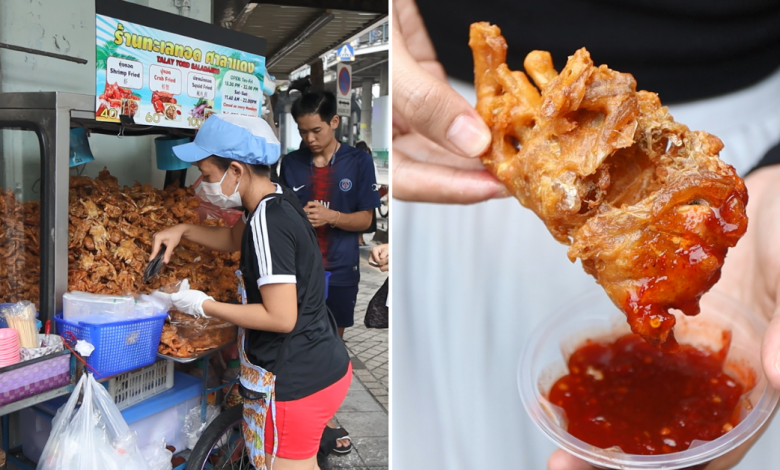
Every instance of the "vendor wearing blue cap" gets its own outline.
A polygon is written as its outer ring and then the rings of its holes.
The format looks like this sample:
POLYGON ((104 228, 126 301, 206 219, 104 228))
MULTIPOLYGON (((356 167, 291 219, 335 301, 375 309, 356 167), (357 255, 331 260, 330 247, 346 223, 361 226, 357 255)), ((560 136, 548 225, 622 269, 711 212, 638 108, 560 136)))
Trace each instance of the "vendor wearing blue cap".
POLYGON ((315 232, 295 195, 270 180, 271 166, 279 159, 280 146, 267 122, 255 117, 213 115, 206 120, 192 143, 174 147, 173 152, 182 160, 195 163, 202 173, 200 195, 221 208, 244 208, 244 217, 231 228, 181 224, 155 234, 152 257, 165 245, 164 263, 168 262, 174 249, 183 238, 217 251, 241 253, 241 286, 243 305, 217 302, 205 292, 188 289, 187 285, 169 298, 173 306, 186 314, 219 318, 239 326, 239 350, 244 401, 245 440, 251 461, 257 469, 292 470, 318 470, 316 458, 323 430, 346 396, 352 376, 348 353, 338 335, 336 324, 325 303, 324 270, 315 232))

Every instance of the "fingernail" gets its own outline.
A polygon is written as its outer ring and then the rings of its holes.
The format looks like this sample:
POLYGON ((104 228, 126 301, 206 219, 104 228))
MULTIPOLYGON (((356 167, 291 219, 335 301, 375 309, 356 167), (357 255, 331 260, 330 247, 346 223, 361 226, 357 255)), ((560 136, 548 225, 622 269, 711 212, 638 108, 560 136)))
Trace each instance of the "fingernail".
POLYGON ((511 196, 511 194, 508 189, 504 186, 501 186, 500 190, 497 191, 495 198, 505 198, 511 196))
POLYGON ((480 120, 468 114, 462 114, 455 119, 447 133, 447 139, 451 142, 467 156, 472 157, 476 157, 482 154, 487 148, 491 140, 490 132, 486 125, 480 120))

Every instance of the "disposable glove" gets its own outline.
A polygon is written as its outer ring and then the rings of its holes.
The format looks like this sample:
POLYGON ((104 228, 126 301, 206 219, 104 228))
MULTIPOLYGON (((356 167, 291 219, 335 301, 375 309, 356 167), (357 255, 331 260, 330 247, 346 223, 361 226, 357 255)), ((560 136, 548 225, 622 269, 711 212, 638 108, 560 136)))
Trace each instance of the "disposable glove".
POLYGON ((189 283, 185 280, 182 284, 180 289, 177 293, 171 294, 171 300, 175 308, 184 313, 197 318, 211 318, 203 312, 203 303, 207 300, 214 300, 213 297, 208 295, 201 291, 189 289, 189 283))
POLYGON ((155 314, 160 314, 167 313, 171 309, 172 305, 171 295, 160 291, 155 291, 148 295, 141 295, 139 299, 151 302, 155 310, 155 314))

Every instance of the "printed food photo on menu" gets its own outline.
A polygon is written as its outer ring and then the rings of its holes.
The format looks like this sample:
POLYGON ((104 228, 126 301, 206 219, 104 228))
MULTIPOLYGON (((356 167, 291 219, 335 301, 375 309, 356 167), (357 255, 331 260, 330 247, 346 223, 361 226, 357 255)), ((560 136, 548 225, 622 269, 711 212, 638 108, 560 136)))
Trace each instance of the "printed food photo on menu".
POLYGON ((399 0, 394 2, 393 98, 394 262, 393 317, 393 421, 416 433, 394 433, 392 459, 410 463, 404 468, 690 469, 765 468, 780 465, 780 453, 773 444, 780 436, 780 425, 772 419, 780 396, 780 325, 776 318, 780 256, 774 246, 780 212, 780 111, 772 104, 780 98, 780 37, 774 34, 780 3, 721 1, 707 3, 555 1, 532 4, 511 4, 399 0))

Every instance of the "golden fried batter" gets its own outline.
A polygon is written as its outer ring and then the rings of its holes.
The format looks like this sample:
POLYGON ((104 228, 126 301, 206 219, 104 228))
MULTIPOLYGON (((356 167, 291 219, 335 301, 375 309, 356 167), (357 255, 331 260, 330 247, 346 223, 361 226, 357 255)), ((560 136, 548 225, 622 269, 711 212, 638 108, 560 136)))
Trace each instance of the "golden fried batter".
POLYGON ((699 313, 699 299, 718 280, 727 249, 734 246, 746 230, 747 189, 732 167, 717 157, 723 146, 719 138, 675 122, 656 94, 637 90, 633 76, 611 70, 605 65, 595 67, 586 48, 576 51, 560 74, 555 71, 549 52, 535 51, 528 55, 523 65, 536 86, 521 71, 510 71, 505 63, 507 45, 498 27, 483 23, 472 24, 469 44, 474 54, 477 109, 492 131, 492 146, 482 159, 488 170, 495 175, 524 206, 536 212, 556 239, 570 246, 568 254, 572 262, 579 258, 586 272, 594 276, 616 305, 625 312, 632 330, 660 349, 671 351, 678 349, 672 330, 675 320, 669 309, 678 309, 691 316, 699 313))

